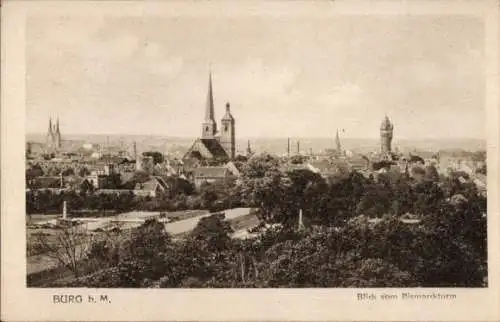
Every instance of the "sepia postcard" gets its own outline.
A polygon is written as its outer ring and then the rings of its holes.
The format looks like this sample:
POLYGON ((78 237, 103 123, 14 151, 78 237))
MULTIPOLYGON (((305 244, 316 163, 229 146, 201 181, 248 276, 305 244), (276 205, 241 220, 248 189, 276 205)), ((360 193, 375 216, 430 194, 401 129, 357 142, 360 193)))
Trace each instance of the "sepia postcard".
POLYGON ((405 321, 500 321, 499 223, 499 2, 491 0, 463 1, 55 1, 7 1, 2 1, 1 156, 1 314, 4 321, 405 321))

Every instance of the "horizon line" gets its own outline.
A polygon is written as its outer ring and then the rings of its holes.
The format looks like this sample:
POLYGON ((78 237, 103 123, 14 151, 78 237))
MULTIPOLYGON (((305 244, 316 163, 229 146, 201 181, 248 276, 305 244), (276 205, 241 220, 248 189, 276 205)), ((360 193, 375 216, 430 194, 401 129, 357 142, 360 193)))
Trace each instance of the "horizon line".
MULTIPOLYGON (((180 139, 195 139, 200 137, 198 136, 181 136, 161 134, 131 133, 133 134, 107 133, 67 133, 63 135, 63 141, 65 136, 104 136, 102 137, 111 136, 139 136, 160 137, 164 137, 180 139)), ((241 136, 240 139, 284 139, 282 140, 291 139, 330 139, 334 140, 336 136, 330 136, 262 136, 241 136)), ((444 136, 440 137, 431 136, 427 137, 417 137, 419 138, 405 137, 393 138, 393 141, 404 140, 478 140, 487 141, 487 138, 473 137, 448 137, 444 136)), ((362 140, 366 139, 369 140, 380 139, 380 137, 351 137, 341 136, 341 139, 354 140, 362 140)), ((47 133, 35 132, 26 132, 25 137, 29 135, 38 135, 43 136, 47 133)))

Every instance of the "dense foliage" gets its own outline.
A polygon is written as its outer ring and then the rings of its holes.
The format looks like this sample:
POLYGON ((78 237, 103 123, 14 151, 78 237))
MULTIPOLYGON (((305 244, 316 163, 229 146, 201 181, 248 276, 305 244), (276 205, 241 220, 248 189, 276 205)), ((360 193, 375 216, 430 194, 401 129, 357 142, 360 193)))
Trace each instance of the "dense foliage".
MULTIPOLYGON (((162 223, 151 220, 129 233, 122 233, 95 243, 87 257, 98 269, 92 274, 59 282, 54 286, 121 287, 423 287, 476 287, 487 286, 486 197, 479 193, 474 183, 458 173, 442 178, 433 168, 424 168, 417 180, 407 172, 394 175, 390 173, 367 177, 355 172, 337 178, 324 178, 307 170, 281 171, 279 160, 269 155, 258 155, 250 158, 243 167, 240 179, 203 185, 199 191, 188 193, 182 191, 155 199, 137 201, 135 197, 128 195, 117 197, 123 199, 106 201, 105 197, 99 197, 100 208, 119 204, 125 208, 139 208, 149 205, 153 209, 173 207, 195 207, 215 210, 245 205, 259 209, 260 230, 254 238, 240 240, 231 238, 232 228, 222 215, 216 214, 201 219, 195 229, 187 236, 170 236, 162 223), (302 210, 305 229, 298 229, 299 210, 302 210)), ((72 208, 79 202, 92 204, 95 194, 73 195, 64 197, 69 198, 72 208)), ((57 204, 57 200, 49 197, 50 202, 57 204)))

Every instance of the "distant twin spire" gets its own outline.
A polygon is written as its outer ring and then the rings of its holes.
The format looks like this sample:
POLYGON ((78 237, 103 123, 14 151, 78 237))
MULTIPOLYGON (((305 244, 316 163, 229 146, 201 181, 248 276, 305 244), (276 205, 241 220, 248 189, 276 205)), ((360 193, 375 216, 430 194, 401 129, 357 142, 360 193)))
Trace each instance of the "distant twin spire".
POLYGON ((49 119, 49 126, 46 141, 47 147, 51 149, 54 148, 59 149, 61 146, 61 141, 62 141, 59 123, 59 117, 56 118, 56 122, 57 123, 53 124, 51 116, 49 119))
POLYGON ((54 124, 52 124, 52 117, 50 117, 49 120, 49 125, 48 132, 51 133, 60 133, 59 118, 58 116, 56 119, 56 123, 54 124))

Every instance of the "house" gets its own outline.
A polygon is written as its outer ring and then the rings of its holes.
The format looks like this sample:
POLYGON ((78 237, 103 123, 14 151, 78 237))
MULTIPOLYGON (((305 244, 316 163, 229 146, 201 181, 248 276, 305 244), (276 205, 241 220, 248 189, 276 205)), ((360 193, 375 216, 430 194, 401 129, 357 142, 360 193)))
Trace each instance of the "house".
POLYGON ((307 164, 301 164, 303 163, 297 164, 291 163, 288 163, 280 165, 280 171, 285 173, 288 172, 292 172, 298 170, 310 170, 307 166, 307 164))
POLYGON ((117 182, 120 182, 120 173, 115 172, 115 168, 113 164, 107 164, 103 166, 103 170, 95 170, 91 172, 91 174, 86 177, 87 181, 92 184, 95 189, 114 189, 117 182))
POLYGON ((143 196, 156 197, 168 191, 169 185, 161 177, 157 176, 152 176, 148 181, 141 183, 137 183, 135 187, 133 193, 138 196, 143 196))
POLYGON ((364 156, 352 155, 351 156, 347 158, 347 162, 351 170, 361 171, 368 170, 370 167, 370 162, 368 158, 364 156))
POLYGON ((98 194, 114 195, 127 194, 133 191, 125 189, 99 189, 98 192, 98 194))
POLYGON ((320 174, 324 178, 343 173, 349 172, 349 166, 347 162, 343 160, 340 159, 336 160, 316 160, 308 162, 306 166, 312 172, 320 174))
POLYGON ((231 176, 231 171, 225 166, 214 166, 210 167, 198 167, 193 169, 192 173, 192 177, 196 188, 198 188, 204 183, 213 183, 217 181, 224 180, 231 176))

